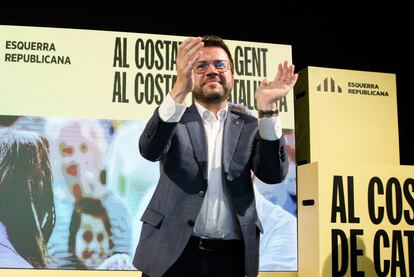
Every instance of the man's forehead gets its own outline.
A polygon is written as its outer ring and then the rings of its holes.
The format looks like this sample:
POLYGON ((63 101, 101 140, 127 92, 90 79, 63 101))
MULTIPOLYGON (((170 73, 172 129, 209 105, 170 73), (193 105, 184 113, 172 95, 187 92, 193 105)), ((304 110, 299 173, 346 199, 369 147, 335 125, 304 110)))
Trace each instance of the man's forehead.
POLYGON ((223 49, 219 47, 204 47, 202 51, 202 56, 201 54, 200 60, 228 60, 228 58, 227 54, 224 49, 223 49))

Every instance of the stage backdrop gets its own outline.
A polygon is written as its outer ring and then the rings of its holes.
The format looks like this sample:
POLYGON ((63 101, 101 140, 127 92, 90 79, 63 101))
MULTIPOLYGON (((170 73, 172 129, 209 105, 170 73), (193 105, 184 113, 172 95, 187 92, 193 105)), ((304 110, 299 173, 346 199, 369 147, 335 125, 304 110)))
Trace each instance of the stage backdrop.
MULTIPOLYGON (((50 161, 53 177, 53 201, 56 212, 55 226, 47 244, 47 270, 27 269, 34 265, 20 259, 21 252, 30 252, 30 249, 16 250, 4 231, 0 233, 8 248, 0 252, 0 276, 51 276, 57 274, 56 269, 63 276, 71 274, 71 269, 84 269, 78 273, 82 276, 94 276, 98 274, 108 276, 138 276, 136 271, 98 272, 89 269, 116 269, 110 260, 121 257, 124 262, 132 257, 138 240, 141 224, 139 219, 152 194, 158 178, 158 165, 145 160, 139 155, 137 142, 147 120, 173 86, 175 79, 175 61, 179 45, 186 37, 149 34, 32 27, 0 26, 0 128, 12 128, 30 131, 44 136, 49 141, 50 161)), ((261 276, 277 276, 282 273, 297 276, 296 174, 293 99, 293 92, 279 102, 279 106, 284 133, 287 138, 290 162, 289 176, 284 182, 275 186, 269 186, 256 179, 257 208, 265 230, 261 243, 260 264, 261 276)), ((285 60, 291 61, 291 46, 285 45, 226 40, 235 61, 235 83, 230 102, 244 104, 255 116, 256 112, 254 92, 264 78, 273 79, 276 73, 277 65, 285 60)), ((22 216, 27 216, 25 208, 20 210, 22 216)), ((17 202, 9 209, 19 209, 17 202)), ((20 162, 4 159, 0 162, 20 162)), ((24 225, 18 228, 26 229, 24 225)))

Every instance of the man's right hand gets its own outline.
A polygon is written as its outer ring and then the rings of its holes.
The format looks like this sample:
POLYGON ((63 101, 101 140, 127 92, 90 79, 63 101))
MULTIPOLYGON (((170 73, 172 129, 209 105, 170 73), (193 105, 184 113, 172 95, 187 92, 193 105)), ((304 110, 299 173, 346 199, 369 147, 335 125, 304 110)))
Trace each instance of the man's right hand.
POLYGON ((183 42, 179 47, 177 55, 176 64, 177 78, 173 88, 171 92, 171 95, 176 103, 184 104, 186 97, 191 91, 193 87, 193 69, 202 54, 201 50, 203 46, 202 37, 190 37, 183 42))

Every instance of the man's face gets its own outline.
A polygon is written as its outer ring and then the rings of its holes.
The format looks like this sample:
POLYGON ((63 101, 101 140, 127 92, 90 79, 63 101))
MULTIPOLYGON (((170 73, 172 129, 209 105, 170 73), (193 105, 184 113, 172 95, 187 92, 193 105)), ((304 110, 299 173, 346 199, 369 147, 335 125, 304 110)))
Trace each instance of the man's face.
POLYGON ((225 101, 230 95, 233 85, 233 75, 230 68, 230 62, 226 52, 222 48, 216 47, 206 47, 202 49, 202 54, 198 62, 205 62, 209 64, 207 70, 202 73, 193 72, 194 80, 194 86, 192 91, 195 99, 200 103, 215 104, 225 101), (221 61, 219 60, 228 62, 228 70, 220 73, 214 65, 213 61, 221 61))
POLYGON ((110 256, 110 243, 109 236, 107 232, 101 219, 92 216, 87 214, 82 214, 80 227, 76 235, 75 254, 84 265, 88 268, 95 268, 101 264, 106 258, 110 256))

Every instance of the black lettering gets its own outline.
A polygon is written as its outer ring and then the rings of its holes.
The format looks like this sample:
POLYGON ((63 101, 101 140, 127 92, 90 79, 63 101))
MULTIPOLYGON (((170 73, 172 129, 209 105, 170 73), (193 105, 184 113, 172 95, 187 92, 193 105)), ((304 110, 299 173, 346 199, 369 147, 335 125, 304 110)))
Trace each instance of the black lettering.
POLYGON ((235 69, 236 73, 240 76, 267 76, 266 67, 266 54, 268 50, 264 48, 243 47, 237 46, 235 50, 235 55, 234 53, 235 61, 235 69))
POLYGON ((278 106, 279 111, 282 112, 288 112, 287 100, 286 96, 283 96, 283 97, 279 99, 278 106))
POLYGON ((413 195, 414 189, 414 179, 410 178, 407 178, 403 184, 404 196, 407 202, 410 207, 410 209, 406 210, 404 210, 404 217, 406 222, 410 225, 414 225, 414 213, 413 215, 414 207, 414 199, 413 195), (411 212, 411 216, 410 218, 410 214, 411 212), (411 191, 410 189, 411 186, 411 191))
POLYGON ((155 55, 154 50, 154 42, 150 39, 149 38, 146 42, 145 47, 145 64, 147 69, 152 69, 154 65, 154 59, 155 55))
POLYGON ((169 87, 167 82, 167 84, 166 84, 168 88, 166 91, 168 92, 172 89, 169 89, 172 88, 176 81, 177 77, 176 75, 173 75, 172 78, 171 86, 169 87))
POLYGON ((135 77, 134 87, 134 91, 135 101, 137 104, 141 104, 143 102, 144 98, 144 93, 141 91, 139 91, 139 84, 143 84, 144 80, 143 76, 141 73, 137 73, 135 77))
POLYGON ((253 74, 255 76, 262 76, 266 77, 267 76, 266 69, 266 54, 268 50, 269 49, 263 48, 256 48, 258 49, 253 48, 252 56, 253 74), (263 76, 262 73, 262 68, 263 70, 263 76))
POLYGON ((123 42, 121 42, 121 38, 120 37, 116 37, 115 42, 114 54, 113 67, 121 67, 128 68, 129 66, 129 64, 127 62, 127 38, 123 38, 123 42))
POLYGON ((404 231, 404 236, 408 237, 407 238, 408 244, 407 242, 408 248, 408 255, 409 263, 408 261, 410 275, 408 276, 413 276, 414 272, 414 235, 414 231, 409 230, 405 230, 407 231, 404 231))
POLYGON ((249 71, 249 64, 251 63, 251 59, 249 57, 249 52, 253 50, 252 49, 251 47, 245 47, 244 50, 244 61, 245 75, 247 76, 251 76, 253 75, 252 72, 249 71))
MULTIPOLYGON (((170 64, 170 46, 172 42, 170 41, 164 41, 165 46, 166 50, 165 55, 165 59, 166 69, 169 70, 173 68, 173 64, 170 64)), ((174 59, 174 63, 175 65, 175 61, 174 59)))
POLYGON ((390 261, 386 259, 384 259, 383 268, 383 270, 381 266, 381 249, 382 249, 380 245, 381 237, 383 241, 383 247, 388 249, 390 245, 388 236, 385 230, 379 229, 376 233, 374 239, 374 248, 373 255, 375 271, 378 276, 382 277, 386 277, 388 274, 390 270, 390 261))
MULTIPOLYGON (((257 101, 255 95, 255 93, 260 85, 260 82, 258 81, 254 81, 253 84, 253 89, 254 93, 253 97, 254 109, 258 110, 257 109, 257 101)), ((251 108, 249 107, 249 109, 253 109, 251 108)), ((280 112, 280 109, 279 110, 280 112)))
POLYGON ((345 234, 342 230, 338 229, 331 229, 331 236, 332 258, 332 276, 345 276, 347 271, 348 263, 348 244, 347 239, 345 234), (341 256, 339 256, 339 248, 341 252, 341 256), (341 265, 339 265, 339 260, 341 260, 341 265))
POLYGON ((377 210, 378 216, 376 216, 375 211, 375 187, 377 187, 377 192, 379 195, 383 195, 384 193, 383 183, 379 177, 372 177, 370 181, 368 187, 368 207, 369 215, 371 222, 375 224, 379 224, 382 222, 384 215, 384 207, 379 206, 377 210))
POLYGON ((246 95, 247 93, 246 97, 247 103, 245 105, 249 110, 250 108, 250 110, 254 108, 252 105, 251 100, 252 98, 255 98, 254 95, 254 90, 253 93, 253 97, 252 96, 251 84, 252 82, 255 83, 255 81, 253 81, 247 80, 247 86, 246 95))
POLYGON ((234 59, 235 63, 235 70, 236 74, 240 76, 244 75, 244 71, 243 62, 240 58, 244 57, 243 56, 243 51, 242 47, 238 46, 235 49, 234 59))
POLYGON ((233 90, 232 94, 230 94, 228 101, 234 103, 242 104, 246 106, 249 110, 257 109, 257 105, 256 101, 255 96, 254 94, 258 86, 258 81, 254 80, 235 79, 234 82, 233 90))
POLYGON ((126 72, 123 72, 122 75, 122 80, 121 77, 121 72, 115 72, 114 81, 113 95, 112 102, 125 103, 129 103, 129 101, 126 96, 126 72))
POLYGON ((388 181, 386 187, 386 209, 388 218, 391 224, 392 224, 396 225, 400 223, 402 216, 402 193, 401 186, 399 182, 399 180, 394 177, 391 177, 388 181), (395 203, 395 216, 393 212, 394 205, 393 203, 395 203), (394 198, 393 191, 394 186, 395 196, 394 198))
POLYGON ((116 36, 115 43, 114 54, 113 67, 119 66, 117 67, 122 67, 122 47, 121 38, 117 37, 116 36))
POLYGON ((359 223, 360 221, 359 217, 356 217, 355 215, 354 194, 354 180, 353 176, 349 176, 347 177, 348 185, 348 211, 349 209, 348 218, 348 222, 351 223, 359 223))
POLYGON ((339 213, 340 217, 340 222, 342 223, 346 223, 346 213, 345 200, 342 176, 334 176, 333 183, 332 207, 331 210, 331 222, 333 223, 337 222, 336 217, 337 213, 339 213))
POLYGON ((172 88, 173 80, 172 75, 164 75, 165 87, 164 89, 165 95, 172 89, 169 88, 172 88))
MULTIPOLYGON (((175 67, 176 63, 176 59, 178 51, 179 44, 175 41, 172 43, 171 56, 171 61, 170 66, 167 66, 167 70, 173 70, 175 67)), ((167 58, 168 58, 168 54, 169 52, 167 49, 167 58)), ((167 59, 168 62, 169 59, 167 59)))
POLYGON ((358 249, 357 240, 358 242, 357 236, 362 235, 363 235, 363 230, 361 229, 351 229, 350 232, 350 256, 351 272, 351 276, 365 276, 363 271, 358 271, 358 267, 357 256, 363 256, 363 251, 362 249, 358 249))
POLYGON ((237 103, 246 105, 246 88, 245 81, 243 80, 241 80, 240 85, 238 96, 238 101, 237 103))
POLYGON ((149 70, 155 69, 160 70, 166 69, 167 70, 173 70, 175 67, 176 58, 179 46, 179 42, 175 41, 152 40, 152 39, 145 40, 138 38, 135 43, 135 64, 138 69, 142 69, 144 66, 149 70))
POLYGON ((139 39, 136 40, 135 47, 135 63, 137 68, 139 69, 143 68, 145 59, 145 56, 140 58, 140 50, 144 49, 144 44, 143 40, 139 38, 139 39))
POLYGON ((164 80, 163 75, 159 74, 158 73, 155 77, 155 82, 156 92, 158 92, 158 95, 155 95, 155 103, 158 105, 162 104, 163 98, 164 93, 162 88, 161 85, 162 84, 164 80))
POLYGON ((152 74, 147 74, 145 77, 145 82, 144 86, 145 90, 145 100, 147 104, 152 104, 154 100, 155 89, 154 88, 154 78, 152 74))
POLYGON ((164 46, 163 41, 159 40, 158 39, 155 43, 155 49, 156 55, 158 58, 155 62, 155 67, 157 70, 161 70, 163 68, 164 64, 163 56, 160 50, 161 48, 162 50, 164 46))
POLYGON ((406 273, 405 262, 403 245, 402 236, 402 232, 397 230, 393 230, 392 242, 392 246, 391 267, 391 276, 406 276, 406 273), (397 266, 399 269, 400 274, 398 275, 396 274, 397 270, 397 266))

